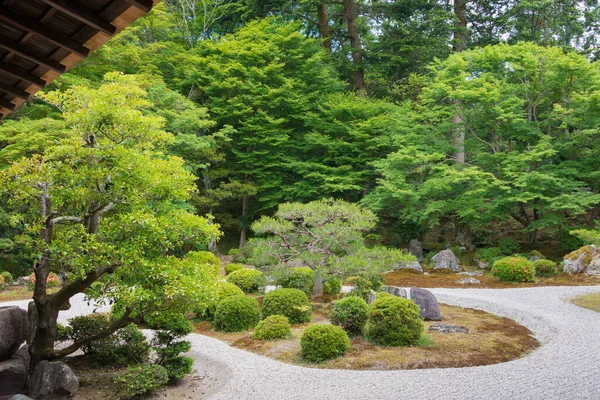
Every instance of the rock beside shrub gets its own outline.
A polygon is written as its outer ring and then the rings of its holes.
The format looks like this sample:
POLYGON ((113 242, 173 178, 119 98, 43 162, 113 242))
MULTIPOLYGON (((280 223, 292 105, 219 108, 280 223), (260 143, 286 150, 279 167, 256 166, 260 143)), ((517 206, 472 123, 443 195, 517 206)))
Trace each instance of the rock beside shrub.
POLYGON ((15 354, 23 342, 27 341, 29 330, 29 323, 27 313, 28 312, 16 306, 8 306, 4 307, 0 307, 0 361, 8 359, 15 354))
POLYGON ((504 282, 535 282, 535 269, 532 262, 525 258, 521 257, 506 257, 500 259, 495 262, 492 268, 492 274, 504 282))
POLYGON ((563 272, 572 274, 573 273, 585 273, 592 275, 600 274, 600 249, 594 245, 580 247, 579 249, 568 254, 564 257, 563 268, 563 272))
POLYGON ((0 362, 0 397, 7 396, 23 392, 28 382, 28 378, 30 358, 28 350, 28 346, 24 346, 17 351, 13 356, 6 360, 0 362))
POLYGON ((433 271, 441 271, 460 272, 460 264, 458 259, 452 251, 447 249, 438 253, 431 258, 430 262, 433 266, 433 271))
POLYGON ((378 345, 391 346, 409 346, 417 343, 424 329, 424 325, 420 315, 419 307, 412 301, 398 297, 384 296, 374 301, 370 306, 368 319, 364 329, 365 338, 370 342, 378 345))
POLYGON ((310 321, 312 310, 310 303, 306 294, 302 291, 298 289, 286 288, 277 289, 266 294, 263 300, 262 311, 263 320, 272 315, 282 315, 288 318, 291 324, 302 324, 310 321))
POLYGON ((247 330, 256 326, 260 319, 260 308, 256 299, 243 295, 237 295, 223 299, 217 307, 214 319, 214 324, 216 328, 225 332, 237 332, 247 330))
POLYGON ((61 362, 50 362, 43 360, 37 364, 29 381, 29 393, 31 397, 37 400, 55 400, 73 398, 77 392, 79 387, 79 381, 71 369, 65 364, 61 362))
POLYGON ((419 309, 419 313, 421 318, 427 321, 439 321, 442 319, 439 305, 436 298, 431 291, 421 288, 412 287, 410 290, 410 297, 413 302, 417 305, 419 309))
POLYGON ((301 347, 302 355, 306 361, 317 363, 344 355, 350 347, 350 342, 345 331, 337 326, 327 325, 310 325, 304 332, 301 338, 301 347))
POLYGON ((253 336, 254 339, 263 340, 270 340, 286 338, 291 334, 291 326, 287 317, 280 315, 272 315, 259 322, 255 329, 253 336))

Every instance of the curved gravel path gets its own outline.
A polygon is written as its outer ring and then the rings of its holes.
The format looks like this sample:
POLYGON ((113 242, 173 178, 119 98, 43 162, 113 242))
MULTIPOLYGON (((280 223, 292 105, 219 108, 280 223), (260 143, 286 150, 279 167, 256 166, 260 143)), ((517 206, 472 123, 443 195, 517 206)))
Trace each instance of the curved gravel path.
MULTIPOLYGON (((476 308, 514 319, 533 331, 542 344, 541 348, 524 358, 501 364, 479 367, 398 371, 365 371, 325 370, 300 367, 286 364, 231 347, 219 340, 196 334, 189 335, 193 350, 188 354, 194 358, 198 376, 203 376, 203 382, 212 382, 200 398, 220 400, 241 399, 247 400, 308 399, 357 399, 529 399, 600 399, 600 314, 570 304, 566 299, 587 293, 600 291, 600 287, 544 287, 516 289, 431 289, 441 303, 476 308)), ((77 297, 71 309, 61 314, 60 320, 79 314, 89 313, 92 309, 77 297)), ((27 302, 12 302, 26 308, 27 302)))

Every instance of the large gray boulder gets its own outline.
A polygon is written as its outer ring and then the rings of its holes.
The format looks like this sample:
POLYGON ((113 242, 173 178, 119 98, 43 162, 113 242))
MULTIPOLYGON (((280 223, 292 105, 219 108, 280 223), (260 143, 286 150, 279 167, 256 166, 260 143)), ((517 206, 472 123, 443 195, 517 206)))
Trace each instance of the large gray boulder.
POLYGON ((21 393, 25 390, 27 383, 30 358, 27 345, 20 349, 10 358, 8 360, 0 361, 0 398, 4 396, 8 396, 21 393))
POLYGON ((431 263, 433 266, 433 270, 448 270, 454 272, 460 272, 460 264, 458 259, 451 250, 447 249, 438 253, 431 259, 431 263))
POLYGON ((16 353, 22 343, 26 341, 28 337, 29 324, 26 311, 16 306, 7 306, 5 307, 0 307, 0 361, 6 360, 16 353))
POLYGON ((567 254, 564 258, 564 267, 563 272, 572 274, 573 273, 585 273, 591 275, 595 275, 600 274, 600 248, 593 245, 587 245, 589 246, 584 246, 574 252, 567 254))
POLYGON ((429 321, 439 321, 442 319, 440 309, 437 300, 433 294, 428 290, 421 288, 412 287, 410 290, 410 297, 418 306, 420 310, 420 315, 424 320, 429 321))
POLYGON ((419 262, 423 261, 424 257, 424 254, 422 244, 419 240, 415 239, 414 239, 409 242, 409 252, 415 256, 419 262))
POLYGON ((419 273, 422 273, 423 271, 422 267, 418 261, 414 261, 416 262, 405 263, 407 262, 396 264, 391 267, 393 270, 404 269, 412 270, 419 273))
POLYGON ((29 383, 29 395, 37 400, 66 400, 74 397, 79 387, 79 381, 71 369, 65 364, 61 362, 56 362, 41 361, 36 366, 29 383))

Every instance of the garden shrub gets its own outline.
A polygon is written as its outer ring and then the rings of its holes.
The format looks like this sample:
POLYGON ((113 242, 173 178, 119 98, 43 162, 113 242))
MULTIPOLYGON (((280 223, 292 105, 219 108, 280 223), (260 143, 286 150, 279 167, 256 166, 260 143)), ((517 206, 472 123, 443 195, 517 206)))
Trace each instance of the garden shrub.
POLYGON ((262 272, 255 269, 245 268, 231 272, 227 277, 227 281, 236 285, 246 293, 251 293, 258 292, 261 286, 264 286, 265 280, 262 272))
POLYGON ((533 262, 533 266, 535 270, 535 276, 547 276, 554 275, 558 273, 558 271, 556 263, 550 260, 544 259, 539 259, 533 262))
POLYGON ((215 287, 212 298, 208 304, 204 303, 199 304, 196 310, 196 314, 200 317, 205 318, 207 317, 211 319, 214 317, 214 314, 219 303, 225 298, 237 295, 243 295, 244 293, 240 288, 232 283, 224 281, 218 281, 215 283, 215 287))
POLYGON ((219 273, 220 265, 220 261, 212 252, 206 251, 193 251, 187 253, 186 258, 191 260, 198 264, 203 265, 207 265, 211 267, 212 272, 215 276, 219 273))
MULTIPOLYGON (((46 281, 47 283, 47 288, 52 288, 56 287, 60 285, 60 280, 58 276, 53 272, 50 272, 48 276, 46 281)), ((36 281, 36 277, 34 272, 29 277, 29 282, 28 280, 27 286, 29 289, 33 289, 35 285, 36 281)))
POLYGON ((384 280, 379 274, 371 272, 360 272, 358 276, 349 277, 347 280, 348 283, 354 287, 348 294, 347 296, 355 296, 363 298, 366 301, 368 301, 371 290, 376 292, 383 286, 384 280))
POLYGON ((324 282, 323 287, 323 292, 327 294, 334 295, 338 296, 341 292, 342 287, 342 283, 341 279, 337 278, 332 278, 324 282))
POLYGON ((254 339, 263 340, 268 340, 279 339, 287 337, 291 334, 291 326, 288 318, 282 315, 272 315, 259 322, 255 329, 253 336, 254 339))
POLYGON ((214 324, 217 329, 227 332, 235 332, 247 330, 256 326, 260 319, 260 309, 257 300, 251 297, 243 295, 238 295, 224 298, 217 307, 214 319, 214 324))
POLYGON ((288 288, 277 289, 266 294, 263 300, 262 309, 262 318, 264 319, 272 315, 281 315, 286 316, 291 324, 299 324, 309 322, 312 314, 312 308, 306 294, 302 291, 298 289, 288 288))
POLYGON ((57 330, 56 341, 59 342, 64 342, 70 340, 71 334, 71 328, 72 327, 63 325, 64 324, 57 323, 57 330))
POLYGON ((239 256, 240 252, 241 251, 237 248, 232 248, 231 250, 230 248, 227 254, 230 256, 234 256, 235 257, 239 256))
POLYGON ((462 250, 457 246, 454 246, 450 247, 451 252, 458 258, 460 258, 462 255, 462 250))
POLYGON ((402 298, 394 296, 385 296, 377 299, 370 305, 368 318, 364 328, 365 337, 369 342, 380 345, 389 346, 409 346, 417 343, 424 329, 424 325, 420 315, 419 307, 412 301, 402 298))
POLYGON ((128 398, 133 398, 151 393, 158 388, 168 383, 169 379, 167 371, 165 368, 159 365, 149 364, 147 365, 141 364, 128 368, 127 372, 115 378, 114 381, 120 385, 122 389, 122 395, 128 398))
POLYGON ((343 329, 332 325, 310 325, 304 332, 301 338, 301 351, 304 359, 310 362, 320 362, 344 355, 350 347, 350 342, 346 333, 343 329))
POLYGON ((534 282, 535 272, 534 265, 528 259, 521 257, 505 257, 494 262, 492 269, 492 274, 497 277, 502 281, 507 282, 534 282))
POLYGON ((361 334, 369 314, 369 307, 363 299, 359 297, 351 296, 353 297, 347 297, 334 303, 333 309, 329 316, 331 323, 341 327, 350 335, 356 336, 361 334))
POLYGON ((1 274, 0 276, 0 290, 3 290, 5 286, 6 282, 5 283, 5 279, 1 274))
POLYGON ((490 263, 495 259, 501 257, 503 253, 502 252, 500 248, 496 247, 492 247, 488 248, 484 248, 476 250, 475 255, 475 259, 479 260, 483 262, 490 263))
POLYGON ((283 288, 293 288, 301 290, 308 295, 311 295, 313 291, 315 272, 310 268, 303 267, 301 268, 288 268, 284 275, 280 280, 279 283, 283 288))
POLYGON ((432 260, 431 259, 438 253, 435 251, 429 251, 426 256, 425 259, 428 263, 432 260))
POLYGON ((244 267, 242 264, 238 263, 233 263, 226 266, 225 267, 225 274, 228 275, 235 271, 243 269, 244 267))
POLYGON ((504 256, 505 255, 512 255, 519 252, 520 246, 516 240, 512 238, 503 238, 499 240, 498 247, 504 256))
POLYGON ((10 272, 6 271, 2 271, 4 272, 0 272, 0 276, 4 279, 4 283, 7 284, 12 283, 14 279, 13 280, 13 276, 10 272))

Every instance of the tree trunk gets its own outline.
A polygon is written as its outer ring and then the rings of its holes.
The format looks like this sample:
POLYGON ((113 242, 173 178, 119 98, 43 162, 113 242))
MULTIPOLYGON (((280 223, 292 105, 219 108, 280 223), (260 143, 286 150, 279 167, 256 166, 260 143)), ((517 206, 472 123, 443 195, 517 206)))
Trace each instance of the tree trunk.
MULTIPOLYGON (((467 27, 466 13, 467 7, 467 0, 454 0, 455 26, 453 38, 453 52, 461 52, 466 49, 467 27)), ((452 118, 452 122, 454 126, 452 133, 452 139, 455 150, 454 154, 454 158, 457 163, 464 164, 465 162, 465 150, 464 146, 465 140, 465 134, 464 121, 460 115, 456 112, 452 118)), ((462 101, 458 99, 454 99, 453 102, 459 109, 462 105, 462 101)))
POLYGON ((317 269, 315 269, 315 273, 313 291, 313 297, 319 297, 323 296, 323 278, 320 271, 317 269))
POLYGON ((318 19, 317 24, 319 32, 319 35, 322 41, 322 45, 330 54, 332 51, 332 45, 330 32, 329 23, 328 7, 326 3, 322 3, 317 6, 318 19))
POLYGON ((245 218, 247 215, 248 205, 249 199, 247 195, 244 195, 242 199, 242 224, 240 236, 239 249, 241 250, 245 245, 247 241, 247 229, 246 225, 245 218))
POLYGON ((364 80, 364 68, 362 56, 362 48, 357 25, 358 6, 355 0, 343 0, 344 14, 344 20, 348 28, 348 35, 350 42, 353 62, 354 66, 353 85, 354 90, 361 91, 366 91, 366 86, 364 80))

